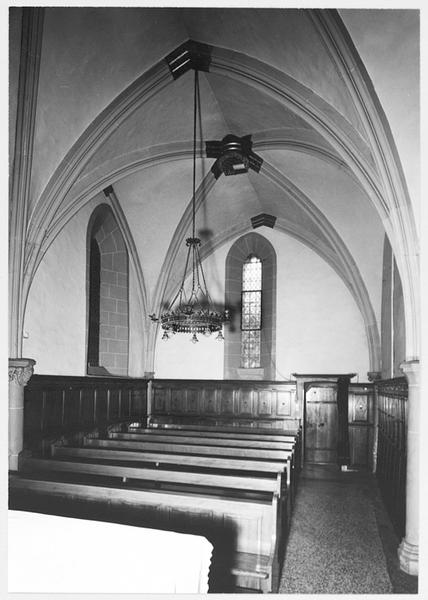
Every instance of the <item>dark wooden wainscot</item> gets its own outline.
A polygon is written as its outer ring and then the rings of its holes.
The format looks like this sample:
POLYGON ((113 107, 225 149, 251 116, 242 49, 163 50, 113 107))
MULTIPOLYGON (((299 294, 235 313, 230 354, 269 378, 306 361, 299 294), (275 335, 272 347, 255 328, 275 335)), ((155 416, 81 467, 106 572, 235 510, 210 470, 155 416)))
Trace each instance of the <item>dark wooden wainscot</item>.
POLYGON ((408 387, 405 377, 375 382, 378 411, 378 439, 376 473, 383 499, 391 519, 399 536, 403 536, 405 532, 405 498, 406 476, 406 438, 408 387))
POLYGON ((296 391, 295 382, 226 380, 180 380, 154 379, 150 384, 148 407, 148 422, 150 426, 162 425, 170 423, 181 424, 269 428, 287 429, 287 427, 296 427, 300 425, 299 411, 296 402, 296 391))
POLYGON ((147 380, 143 379, 41 375, 34 375, 25 389, 24 406, 24 448, 35 454, 45 454, 49 449, 50 443, 58 438, 103 428, 112 423, 133 420, 145 420, 147 403, 147 380))

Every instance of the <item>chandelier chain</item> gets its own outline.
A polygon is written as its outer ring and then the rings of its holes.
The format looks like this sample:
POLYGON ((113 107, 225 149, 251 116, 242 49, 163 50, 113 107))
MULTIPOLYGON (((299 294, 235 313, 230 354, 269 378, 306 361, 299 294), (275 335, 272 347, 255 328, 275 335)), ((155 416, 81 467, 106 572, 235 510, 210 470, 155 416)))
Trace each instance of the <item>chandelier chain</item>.
POLYGON ((199 85, 198 71, 199 70, 195 69, 194 82, 194 107, 193 130, 193 174, 192 197, 192 237, 195 238, 195 215, 196 181, 196 148, 197 140, 196 142, 197 130, 197 109, 198 103, 197 101, 199 85))
MULTIPOLYGON (((201 241, 196 235, 196 164, 198 108, 200 117, 200 96, 198 70, 195 68, 194 79, 193 152, 192 204, 192 237, 186 238, 187 254, 185 266, 180 288, 168 306, 167 310, 160 315, 161 324, 164 331, 162 339, 167 340, 171 334, 183 332, 192 333, 191 342, 198 342, 196 333, 208 336, 215 332, 219 333, 216 339, 223 340, 222 329, 223 323, 229 321, 229 314, 227 310, 221 311, 213 305, 208 291, 204 271, 202 266, 199 248, 201 241), (191 266, 191 279, 192 285, 189 295, 185 293, 185 282, 191 266)), ((201 134, 202 136, 202 124, 200 124, 201 134)))

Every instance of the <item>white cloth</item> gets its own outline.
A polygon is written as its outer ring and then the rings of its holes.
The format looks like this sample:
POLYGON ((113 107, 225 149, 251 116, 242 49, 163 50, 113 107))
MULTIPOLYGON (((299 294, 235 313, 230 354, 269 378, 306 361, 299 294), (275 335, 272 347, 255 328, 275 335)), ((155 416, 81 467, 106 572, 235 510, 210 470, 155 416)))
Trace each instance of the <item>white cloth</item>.
POLYGON ((203 537, 166 531, 20 511, 8 511, 8 592, 36 593, 208 593, 208 576, 213 546, 203 537))

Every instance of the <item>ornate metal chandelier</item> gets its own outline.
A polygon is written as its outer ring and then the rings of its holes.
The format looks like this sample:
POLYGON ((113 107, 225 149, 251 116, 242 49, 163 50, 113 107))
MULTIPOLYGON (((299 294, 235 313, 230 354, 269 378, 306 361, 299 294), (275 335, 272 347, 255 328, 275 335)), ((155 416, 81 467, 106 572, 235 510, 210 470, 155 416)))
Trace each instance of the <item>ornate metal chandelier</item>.
POLYGON ((194 87, 193 155, 192 219, 192 237, 186 238, 187 256, 182 281, 178 291, 169 305, 165 312, 161 313, 160 319, 150 316, 155 321, 159 320, 164 331, 162 339, 168 340, 171 335, 178 333, 190 333, 192 343, 198 342, 197 334, 202 334, 208 337, 213 333, 219 332, 216 339, 223 340, 222 328, 224 323, 229 320, 228 310, 220 311, 214 308, 208 291, 199 251, 201 241, 195 234, 196 158, 196 133, 199 93, 198 69, 195 68, 194 87), (185 279, 191 268, 191 290, 186 294, 185 287, 185 279))

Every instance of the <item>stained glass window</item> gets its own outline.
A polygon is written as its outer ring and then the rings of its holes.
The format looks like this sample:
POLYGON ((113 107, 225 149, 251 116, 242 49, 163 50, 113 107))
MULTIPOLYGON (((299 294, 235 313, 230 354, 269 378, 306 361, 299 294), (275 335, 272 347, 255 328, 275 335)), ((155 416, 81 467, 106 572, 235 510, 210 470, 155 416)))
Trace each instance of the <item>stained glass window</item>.
POLYGON ((244 263, 242 273, 241 314, 241 363, 243 368, 255 368, 260 367, 261 329, 262 321, 262 265, 261 260, 254 255, 250 255, 244 263))

